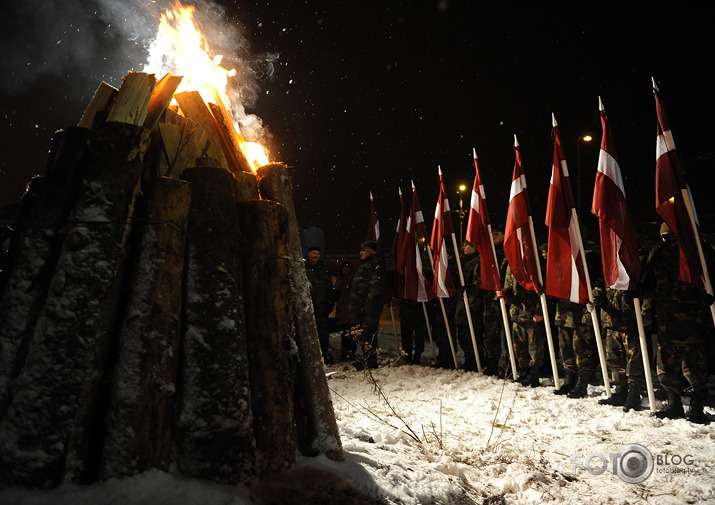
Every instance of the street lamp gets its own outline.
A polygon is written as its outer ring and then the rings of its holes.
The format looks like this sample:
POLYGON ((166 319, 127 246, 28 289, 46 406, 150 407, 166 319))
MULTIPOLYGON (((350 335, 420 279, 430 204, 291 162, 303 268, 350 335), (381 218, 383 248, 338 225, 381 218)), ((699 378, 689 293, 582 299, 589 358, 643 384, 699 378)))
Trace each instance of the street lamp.
POLYGON ((587 143, 592 141, 592 137, 589 135, 585 135, 578 137, 577 142, 577 178, 578 176, 577 185, 577 214, 581 219, 582 201, 582 185, 581 162, 581 157, 580 150, 582 141, 587 143))
POLYGON ((459 219, 460 243, 460 248, 463 244, 464 239, 463 224, 463 220, 468 212, 464 209, 463 200, 463 194, 468 187, 464 184, 460 184, 457 190, 457 194, 459 198, 459 209, 457 212, 459 219))

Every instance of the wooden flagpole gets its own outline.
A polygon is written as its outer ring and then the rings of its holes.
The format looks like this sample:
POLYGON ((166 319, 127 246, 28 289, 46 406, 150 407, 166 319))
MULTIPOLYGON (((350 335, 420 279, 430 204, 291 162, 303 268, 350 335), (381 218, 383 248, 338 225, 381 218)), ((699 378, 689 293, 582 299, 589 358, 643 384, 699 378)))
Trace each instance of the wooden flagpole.
POLYGON ((466 288, 461 261, 458 252, 458 247, 455 233, 452 233, 451 235, 459 272, 461 285, 465 288, 462 292, 464 305, 466 310, 468 324, 474 351, 478 372, 482 374, 482 367, 477 346, 476 340, 467 293, 466 292, 466 288))
POLYGON ((641 306, 640 299, 636 296, 633 301, 636 314, 636 318, 639 335, 639 340, 643 363, 649 402, 649 406, 652 413, 656 413, 656 406, 650 365, 649 350, 647 344, 641 306))
MULTIPOLYGON (((449 342, 454 362, 455 369, 458 369, 458 362, 456 357, 456 353, 451 333, 444 303, 442 298, 438 297, 442 313, 449 342)), ((432 268, 434 273, 436 274, 434 267, 434 261, 431 249, 427 245, 427 250, 432 268)), ((436 277, 435 280, 436 283, 436 277)))

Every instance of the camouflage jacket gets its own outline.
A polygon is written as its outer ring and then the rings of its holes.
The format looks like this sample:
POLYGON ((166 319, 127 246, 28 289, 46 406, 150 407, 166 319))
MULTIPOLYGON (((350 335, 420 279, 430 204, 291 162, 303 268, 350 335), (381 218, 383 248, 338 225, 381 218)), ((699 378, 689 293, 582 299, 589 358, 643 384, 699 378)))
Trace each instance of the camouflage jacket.
POLYGON ((361 261, 354 275, 350 297, 350 313, 357 320, 361 320, 360 316, 368 315, 373 316, 378 316, 382 312, 385 295, 385 278, 384 280, 385 269, 382 260, 375 253, 369 257, 361 261))
MULTIPOLYGON (((476 252, 470 255, 463 256, 462 267, 464 278, 465 289, 472 314, 480 308, 483 304, 483 294, 481 288, 481 282, 480 261, 479 254, 476 252)), ((460 301, 456 304, 455 311, 455 324, 467 324, 468 320, 463 300, 463 295, 459 295, 460 301)))
POLYGON ((307 277, 311 285, 311 296, 313 303, 315 315, 326 316, 331 312, 335 302, 335 298, 333 292, 333 285, 332 278, 324 262, 321 259, 316 265, 312 265, 307 261, 305 265, 307 277))
POLYGON ((533 323, 533 315, 541 315, 541 308, 538 295, 535 291, 528 290, 522 287, 513 275, 510 267, 508 265, 504 276, 503 293, 507 304, 509 308, 510 321, 522 324, 533 323))

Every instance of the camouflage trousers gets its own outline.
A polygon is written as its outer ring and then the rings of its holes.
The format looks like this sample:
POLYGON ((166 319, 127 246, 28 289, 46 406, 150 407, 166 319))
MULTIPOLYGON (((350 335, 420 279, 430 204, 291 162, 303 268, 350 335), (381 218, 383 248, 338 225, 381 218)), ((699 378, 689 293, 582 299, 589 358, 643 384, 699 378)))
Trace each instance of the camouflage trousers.
POLYGON ((522 370, 528 367, 541 367, 544 363, 544 355, 546 343, 546 332, 542 321, 541 323, 528 324, 512 323, 512 338, 514 346, 515 357, 518 368, 522 370))
POLYGON ((695 392, 704 392, 707 387, 707 347, 703 336, 702 329, 695 321, 687 320, 667 320, 662 324, 658 324, 658 351, 657 360, 658 378, 662 387, 668 392, 683 393, 683 377, 689 384, 689 389, 695 392))
POLYGON ((423 353, 425 344, 425 337, 427 330, 423 307, 421 302, 411 300, 403 298, 400 302, 400 326, 402 351, 409 357, 418 357, 423 353))
POLYGON ((594 367, 594 356, 595 338, 593 328, 589 326, 579 324, 574 328, 558 327, 559 350, 561 355, 562 362, 565 369, 574 372, 580 370, 586 372, 590 372, 594 367))
POLYGON ((502 351, 502 342, 505 337, 505 333, 502 313, 499 301, 491 298, 486 298, 484 304, 484 309, 483 322, 484 332, 483 337, 485 353, 489 359, 499 359, 502 351))
POLYGON ((605 350, 607 367, 610 373, 611 379, 615 384, 625 385, 628 383, 636 383, 645 389, 645 379, 643 363, 637 329, 634 327, 627 330, 622 330, 611 328, 606 328, 606 343, 605 350))

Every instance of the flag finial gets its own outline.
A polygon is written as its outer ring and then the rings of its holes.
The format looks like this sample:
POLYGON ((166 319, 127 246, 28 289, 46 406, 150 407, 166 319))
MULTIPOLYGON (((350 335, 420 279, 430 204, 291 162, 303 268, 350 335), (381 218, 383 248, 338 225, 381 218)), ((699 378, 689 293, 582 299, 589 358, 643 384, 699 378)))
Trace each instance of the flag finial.
POLYGON ((415 190, 416 188, 413 180, 411 180, 412 189, 415 190))
POLYGON ((477 158, 477 156, 475 148, 473 148, 473 159, 476 160, 477 158))
POLYGON ((439 176, 442 176, 443 174, 441 170, 441 168, 439 164, 438 166, 438 170, 439 176))
POLYGON ((651 77, 652 81, 653 91, 655 92, 659 92, 659 89, 654 78, 655 77, 651 77))
POLYGON ((398 192, 399 196, 402 196, 402 192, 400 187, 398 187, 398 192))
POLYGON ((515 135, 514 133, 514 147, 519 147, 519 143, 517 137, 516 133, 515 135))
POLYGON ((371 190, 369 194, 370 194, 370 200, 373 200, 373 196, 371 190))
POLYGON ((552 111, 552 126, 555 127, 559 124, 556 121, 554 113, 552 111))
POLYGON ((603 105, 603 103, 601 98, 600 95, 598 98, 599 102, 599 111, 603 112, 605 109, 603 105))

